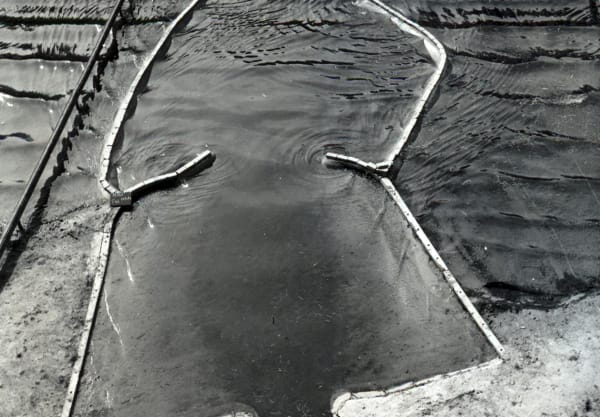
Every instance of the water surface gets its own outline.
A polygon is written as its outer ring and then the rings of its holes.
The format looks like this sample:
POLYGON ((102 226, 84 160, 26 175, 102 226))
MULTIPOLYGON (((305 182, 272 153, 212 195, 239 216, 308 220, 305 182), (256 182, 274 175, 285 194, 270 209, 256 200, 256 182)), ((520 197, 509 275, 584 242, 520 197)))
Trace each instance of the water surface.
POLYGON ((148 196, 119 220, 100 312, 77 410, 80 415, 216 415, 231 410, 254 410, 259 415, 330 416, 330 402, 341 392, 379 389, 476 364, 493 357, 493 351, 425 253, 394 204, 377 182, 346 170, 327 166, 322 159, 327 150, 351 153, 367 159, 382 159, 393 145, 433 68, 420 44, 384 17, 346 2, 313 2, 304 4, 271 2, 211 2, 197 10, 184 32, 176 37, 166 58, 157 63, 132 119, 127 122, 123 143, 115 153, 114 174, 122 188, 172 169, 208 147, 218 156, 215 166, 176 189, 148 196))
MULTIPOLYGON (((417 139, 407 147, 401 161, 402 166, 395 182, 457 277, 473 296, 479 296, 492 306, 553 306, 572 297, 599 288, 600 262, 595 249, 600 241, 598 214, 600 187, 598 132, 600 125, 597 115, 599 100, 598 53, 600 46, 597 27, 589 17, 541 27, 519 8, 514 15, 526 20, 517 25, 505 26, 513 21, 508 18, 501 24, 456 29, 450 20, 444 22, 446 28, 433 30, 449 51, 450 68, 442 81, 439 98, 425 117, 417 139)), ((558 2, 544 4, 538 12, 541 19, 550 8, 560 6, 558 2)), ((592 11, 581 7, 581 17, 592 11)))

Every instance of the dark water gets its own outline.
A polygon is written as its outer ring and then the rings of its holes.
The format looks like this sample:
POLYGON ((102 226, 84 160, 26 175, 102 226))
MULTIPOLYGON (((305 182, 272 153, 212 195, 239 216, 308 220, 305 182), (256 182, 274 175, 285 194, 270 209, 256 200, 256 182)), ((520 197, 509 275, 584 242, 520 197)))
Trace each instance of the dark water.
MULTIPOLYGON (((198 9, 184 31, 176 36, 166 58, 155 65, 152 77, 113 161, 117 178, 123 187, 179 166, 207 147, 217 154, 215 166, 177 189, 148 196, 119 220, 105 289, 78 407, 78 415, 216 415, 234 409, 254 408, 260 415, 327 415, 331 398, 341 389, 375 389, 471 365, 491 357, 491 351, 376 182, 322 163, 325 151, 342 152, 377 162, 394 143, 433 68, 421 44, 379 15, 346 1, 211 1, 198 9)), ((447 48, 450 61, 434 103, 398 162, 397 187, 467 292, 488 306, 549 306, 598 288, 600 179, 598 146, 598 13, 595 1, 518 1, 393 1, 388 2, 431 29, 447 48)), ((6 3, 0 6, 0 222, 5 220, 48 136, 112 2, 36 1, 6 3)), ((169 19, 184 7, 177 1, 134 2, 132 23, 142 26, 169 19)), ((99 134, 82 131, 72 147, 72 161, 85 172, 93 172, 99 134)), ((119 33, 119 46, 134 52, 147 41, 119 33)), ((79 176, 63 181, 85 194, 79 176)), ((104 84, 119 86, 119 80, 105 77, 104 84)), ((95 100, 111 102, 107 90, 95 100)))
POLYGON ((599 31, 597 25, 582 26, 518 27, 486 26, 473 28, 435 30, 435 34, 448 47, 451 66, 443 80, 438 100, 425 118, 417 139, 406 150, 402 167, 395 181, 453 271, 471 292, 486 299, 491 306, 510 305, 552 306, 574 295, 599 288, 600 264, 596 249, 600 239, 598 209, 600 205, 600 157, 598 135, 600 120, 597 116, 600 81, 598 74, 599 31))
MULTIPOLYGON (((0 21, 9 25, 22 24, 29 26, 34 26, 46 24, 104 24, 115 4, 116 0, 29 0, 25 1, 13 0, 6 0, 0 6, 0 21)), ((123 9, 128 22, 134 24, 142 24, 168 20, 177 15, 184 6, 178 0, 144 1, 137 1, 125 1, 123 9)))
POLYGON ((502 1, 486 0, 391 0, 386 3, 394 6, 403 12, 408 17, 428 27, 462 28, 466 27, 497 26, 512 26, 506 29, 507 33, 513 32, 516 26, 590 26, 598 23, 598 5, 597 0, 576 0, 567 2, 554 0, 529 1, 525 0, 506 0, 502 1))
POLYGON ((218 157, 213 167, 178 189, 150 196, 120 219, 87 370, 87 382, 77 405, 78 415, 192 415, 215 416, 227 411, 253 409, 258 415, 327 416, 336 394, 344 390, 375 390, 476 364, 493 357, 493 351, 434 266, 383 189, 373 180, 324 165, 323 156, 327 150, 357 154, 366 159, 384 158, 433 69, 420 45, 381 16, 349 3, 307 3, 302 6, 271 2, 211 2, 196 11, 186 30, 175 38, 167 57, 155 66, 150 82, 126 128, 122 147, 115 153, 114 166, 121 188, 174 168, 208 146, 218 157))

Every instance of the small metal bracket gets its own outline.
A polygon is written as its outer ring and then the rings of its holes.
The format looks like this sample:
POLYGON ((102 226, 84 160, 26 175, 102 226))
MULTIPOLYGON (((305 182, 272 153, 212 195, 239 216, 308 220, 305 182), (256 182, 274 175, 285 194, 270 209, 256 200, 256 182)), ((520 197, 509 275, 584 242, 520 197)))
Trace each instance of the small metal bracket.
POLYGON ((110 198, 110 205, 113 207, 124 207, 129 208, 133 206, 133 198, 131 192, 121 192, 117 192, 111 193, 110 198))

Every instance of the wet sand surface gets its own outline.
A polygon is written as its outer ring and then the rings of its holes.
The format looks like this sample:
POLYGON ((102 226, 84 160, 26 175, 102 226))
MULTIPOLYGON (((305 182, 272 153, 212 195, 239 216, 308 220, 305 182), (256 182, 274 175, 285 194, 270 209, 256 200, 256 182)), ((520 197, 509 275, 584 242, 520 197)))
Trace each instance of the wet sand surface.
POLYGON ((432 69, 415 42, 383 17, 340 1, 329 9, 318 3, 290 10, 285 2, 218 2, 198 9, 185 31, 176 37, 166 58, 156 64, 146 92, 140 96, 134 117, 128 122, 122 146, 115 154, 114 173, 122 188, 171 169, 207 147, 217 154, 216 165, 177 189, 150 195, 119 219, 107 279, 75 415, 217 415, 231 410, 255 410, 258 415, 329 415, 331 400, 343 390, 375 390, 476 364, 494 357, 493 350, 459 303, 383 189, 370 179, 324 165, 323 153, 332 148, 375 155, 390 144, 378 129, 401 130, 403 119, 396 116, 417 100, 419 91, 432 69), (417 65, 423 77, 410 77, 417 65), (296 22, 310 15, 310 25, 296 22), (380 51, 374 69, 373 49, 380 51))

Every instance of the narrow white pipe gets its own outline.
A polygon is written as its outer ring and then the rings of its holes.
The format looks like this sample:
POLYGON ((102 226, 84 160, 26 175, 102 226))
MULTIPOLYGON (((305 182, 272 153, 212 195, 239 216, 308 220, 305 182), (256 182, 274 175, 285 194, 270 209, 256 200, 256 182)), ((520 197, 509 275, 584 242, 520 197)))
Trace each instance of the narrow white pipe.
POLYGON ((93 285, 83 328, 82 335, 78 347, 76 359, 74 363, 66 396, 61 414, 61 417, 70 417, 72 412, 89 343, 91 332, 94 325, 99 299, 102 290, 110 249, 113 224, 116 217, 113 213, 110 213, 102 231, 97 235, 92 248, 92 259, 96 257, 96 264, 93 271, 93 285))
POLYGON ((433 245, 426 235, 391 181, 387 178, 380 178, 381 183, 396 204, 400 209, 407 221, 431 258, 443 275, 445 279, 452 289, 466 310, 500 357, 503 358, 505 353, 504 348, 470 300, 433 245))
MULTIPOLYGON (((410 137, 429 100, 439 83, 447 63, 447 55, 443 46, 431 33, 421 26, 410 20, 394 9, 379 0, 366 0, 366 4, 371 3, 376 11, 381 12, 389 16, 392 22, 398 26, 401 30, 422 39, 436 67, 434 72, 425 85, 425 89, 422 95, 418 100, 407 123, 393 148, 384 161, 376 163, 370 162, 362 162, 366 165, 370 164, 377 166, 379 170, 386 172, 390 169, 394 161, 399 155, 410 137)), ((325 153, 328 159, 340 161, 342 155, 330 153, 325 153)))

